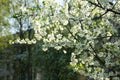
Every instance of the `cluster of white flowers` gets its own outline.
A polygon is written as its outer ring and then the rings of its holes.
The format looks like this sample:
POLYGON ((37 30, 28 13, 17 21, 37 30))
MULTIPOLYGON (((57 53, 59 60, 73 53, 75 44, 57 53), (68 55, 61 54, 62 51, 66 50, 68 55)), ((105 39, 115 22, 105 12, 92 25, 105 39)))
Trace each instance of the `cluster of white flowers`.
POLYGON ((28 38, 20 40, 19 38, 14 41, 11 41, 10 39, 9 43, 12 44, 36 44, 36 40, 35 39, 29 40, 28 38))
MULTIPOLYGON (((76 0, 70 3, 71 0, 66 2, 61 8, 57 9, 54 4, 56 4, 55 3, 51 1, 45 1, 47 5, 43 6, 39 12, 38 10, 39 16, 36 16, 37 20, 36 18, 33 23, 35 32, 35 36, 37 39, 38 40, 42 40, 44 44, 42 45, 42 49, 45 51, 47 51, 49 47, 53 47, 58 50, 62 49, 63 46, 66 47, 76 48, 74 52, 71 52, 71 60, 70 65, 74 66, 74 70, 80 72, 80 74, 82 74, 91 78, 93 78, 96 80, 109 80, 109 78, 107 78, 111 75, 115 75, 111 72, 109 73, 105 73, 105 70, 99 62, 95 58, 95 53, 101 60, 105 60, 105 66, 107 67, 115 65, 115 63, 120 64, 120 62, 113 61, 111 57, 112 56, 110 52, 111 51, 114 52, 115 55, 118 55, 119 51, 119 47, 118 42, 113 43, 108 41, 111 38, 109 37, 105 38, 101 38, 107 36, 111 36, 116 32, 112 29, 111 24, 107 18, 101 20, 95 21, 92 20, 92 18, 98 16, 99 14, 104 12, 105 11, 98 8, 95 8, 94 10, 94 6, 92 6, 85 0, 76 0), (53 15, 51 15, 51 11, 49 7, 50 6, 54 7, 53 8, 53 15), (105 52, 105 49, 108 50, 108 53, 105 52), (79 22, 79 20, 84 20, 81 22, 79 22), (97 40, 99 38, 102 40, 97 40), (110 55, 108 55, 109 53, 110 53, 110 55), (79 56, 79 58, 76 57, 79 56), (92 46, 93 48, 90 47, 92 46), (83 26, 83 30, 82 28, 83 26), (87 69, 87 73, 86 71, 87 69)), ((63 51, 66 55, 67 51, 64 50, 63 51)), ((112 15, 108 14, 107 17, 111 16, 112 15)), ((22 40, 22 43, 26 42, 26 41, 22 40)), ((16 42, 19 42, 19 40, 16 40, 16 42)), ((30 42, 33 43, 31 42, 35 42, 33 41, 30 42)), ((29 42, 30 43, 28 40, 27 42, 29 42)))

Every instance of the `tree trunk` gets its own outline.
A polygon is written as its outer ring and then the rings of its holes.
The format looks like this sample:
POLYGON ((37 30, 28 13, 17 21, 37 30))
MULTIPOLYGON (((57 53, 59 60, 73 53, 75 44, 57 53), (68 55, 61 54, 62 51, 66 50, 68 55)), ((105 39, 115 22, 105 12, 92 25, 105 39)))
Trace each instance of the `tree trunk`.
POLYGON ((27 72, 28 76, 28 80, 32 80, 32 61, 31 63, 32 58, 31 47, 31 45, 28 45, 28 61, 27 68, 28 68, 27 72))

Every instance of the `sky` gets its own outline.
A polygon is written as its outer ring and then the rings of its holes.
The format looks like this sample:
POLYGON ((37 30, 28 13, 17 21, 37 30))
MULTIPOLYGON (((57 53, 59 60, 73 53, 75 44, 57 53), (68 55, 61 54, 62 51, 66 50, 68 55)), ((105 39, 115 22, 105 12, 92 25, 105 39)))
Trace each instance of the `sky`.
POLYGON ((64 3, 63 0, 54 0, 57 2, 61 4, 62 5, 64 3))

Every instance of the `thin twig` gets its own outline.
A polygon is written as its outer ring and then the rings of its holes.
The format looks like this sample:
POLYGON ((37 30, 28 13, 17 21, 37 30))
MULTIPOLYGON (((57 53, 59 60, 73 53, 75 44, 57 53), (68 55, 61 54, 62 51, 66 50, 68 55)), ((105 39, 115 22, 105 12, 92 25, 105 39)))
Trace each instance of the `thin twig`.
POLYGON ((111 37, 120 37, 120 36, 116 36, 112 35, 114 36, 110 36, 98 37, 94 39, 101 39, 111 37))
POLYGON ((92 53, 97 60, 100 64, 100 65, 104 65, 101 67, 106 67, 105 64, 105 62, 99 58, 99 56, 97 54, 96 49, 95 51, 91 44, 89 44, 94 53, 92 53))
POLYGON ((118 2, 117 0, 116 2, 112 7, 113 10, 114 8, 118 2))
MULTIPOLYGON (((79 42, 79 39, 75 37, 68 27, 66 25, 66 28, 69 32, 74 38, 75 39, 79 42)), ((70 22, 69 21, 68 25, 71 26, 70 22)))

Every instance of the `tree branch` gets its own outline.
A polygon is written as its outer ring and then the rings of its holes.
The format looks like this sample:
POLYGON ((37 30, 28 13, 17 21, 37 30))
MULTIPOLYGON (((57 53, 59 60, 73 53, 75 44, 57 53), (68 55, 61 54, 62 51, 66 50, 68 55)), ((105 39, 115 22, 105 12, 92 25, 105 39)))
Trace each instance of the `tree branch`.
POLYGON ((86 0, 93 5, 98 7, 102 9, 106 9, 105 8, 96 3, 95 3, 91 1, 90 1, 86 0))
POLYGON ((99 19, 103 17, 104 15, 108 13, 108 11, 105 11, 104 13, 97 17, 94 17, 93 20, 99 19))
POLYGON ((101 5, 102 9, 103 7, 100 2, 99 0, 97 0, 97 1, 100 7, 101 5))
POLYGON ((120 12, 116 11, 112 9, 107 8, 107 9, 102 7, 98 4, 95 3, 91 1, 86 0, 93 5, 98 7, 102 9, 107 11, 108 12, 112 12, 112 13, 120 15, 120 12))

